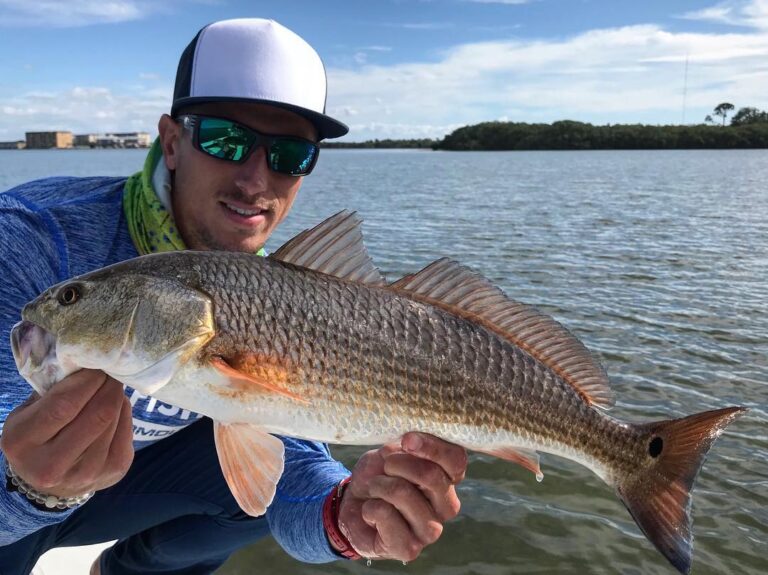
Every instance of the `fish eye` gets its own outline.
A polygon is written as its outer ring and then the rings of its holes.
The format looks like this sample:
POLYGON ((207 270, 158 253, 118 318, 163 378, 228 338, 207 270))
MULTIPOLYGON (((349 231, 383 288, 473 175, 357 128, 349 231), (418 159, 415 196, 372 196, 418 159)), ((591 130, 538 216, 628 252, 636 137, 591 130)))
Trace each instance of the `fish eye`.
POLYGON ((661 453, 663 449, 663 438, 656 436, 650 441, 648 449, 649 455, 654 458, 658 457, 661 453))
POLYGON ((64 306, 72 305, 80 299, 81 293, 80 287, 76 285, 68 285, 58 292, 57 299, 60 304, 64 306))

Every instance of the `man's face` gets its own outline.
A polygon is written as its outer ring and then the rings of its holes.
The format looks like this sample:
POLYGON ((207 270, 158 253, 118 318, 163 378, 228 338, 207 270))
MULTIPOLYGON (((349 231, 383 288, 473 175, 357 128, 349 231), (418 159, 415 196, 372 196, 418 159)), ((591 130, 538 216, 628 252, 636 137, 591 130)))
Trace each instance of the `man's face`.
MULTIPOLYGON (((265 149, 261 147, 253 151, 244 163, 237 163, 214 158, 194 148, 192 139, 193 133, 166 115, 161 118, 159 128, 166 166, 174 172, 174 185, 171 197, 175 221, 188 248, 192 249, 254 252, 261 248, 280 222, 287 216, 300 187, 302 178, 273 172, 267 165, 265 149)), ((295 136, 316 141, 316 132, 311 123, 297 114, 270 106, 255 104, 216 103, 184 108, 181 114, 201 114, 230 119, 265 134, 295 136)))

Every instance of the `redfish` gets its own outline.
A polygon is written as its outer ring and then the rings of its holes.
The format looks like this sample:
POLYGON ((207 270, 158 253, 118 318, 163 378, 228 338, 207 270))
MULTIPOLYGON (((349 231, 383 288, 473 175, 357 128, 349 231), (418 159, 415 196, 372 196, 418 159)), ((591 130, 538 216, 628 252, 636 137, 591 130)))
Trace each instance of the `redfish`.
POLYGON ((243 511, 258 517, 270 503, 283 468, 283 444, 271 433, 331 443, 365 445, 386 443, 411 430, 429 433, 473 450, 518 463, 541 477, 538 451, 554 454, 582 463, 613 487, 645 535, 680 572, 688 573, 691 562, 690 490, 709 449, 727 425, 747 410, 732 406, 679 419, 642 423, 621 422, 603 412, 614 403, 606 372, 582 343, 558 322, 525 304, 513 301, 484 277, 449 259, 439 259, 419 272, 391 283, 385 282, 363 245, 359 218, 342 211, 309 231, 304 231, 267 258, 242 253, 185 251, 142 256, 53 285, 25 307, 11 339, 18 370, 40 394, 78 368, 96 368, 145 394, 212 418, 218 455, 227 482, 243 511))

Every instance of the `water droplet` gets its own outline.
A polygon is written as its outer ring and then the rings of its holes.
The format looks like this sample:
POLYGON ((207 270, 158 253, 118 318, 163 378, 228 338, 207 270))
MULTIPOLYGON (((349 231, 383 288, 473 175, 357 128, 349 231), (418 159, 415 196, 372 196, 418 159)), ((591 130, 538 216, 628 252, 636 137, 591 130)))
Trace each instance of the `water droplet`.
POLYGON ((369 567, 371 567, 372 563, 372 561, 369 557, 366 562, 366 566, 369 567))
POLYGON ((406 561, 402 561, 403 566, 407 566, 408 564, 408 562, 406 561))
POLYGON ((537 471, 536 478, 537 482, 542 482, 544 477, 544 475, 540 470, 538 473, 537 471))

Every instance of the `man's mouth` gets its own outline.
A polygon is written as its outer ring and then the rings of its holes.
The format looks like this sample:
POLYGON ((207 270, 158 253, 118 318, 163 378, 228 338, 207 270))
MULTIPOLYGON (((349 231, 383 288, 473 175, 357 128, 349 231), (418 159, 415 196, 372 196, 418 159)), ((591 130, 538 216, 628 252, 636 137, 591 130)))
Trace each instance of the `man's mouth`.
POLYGON ((261 215, 267 215, 268 210, 259 207, 247 208, 240 207, 227 202, 222 202, 223 205, 230 211, 236 214, 245 218, 248 218, 261 215))

